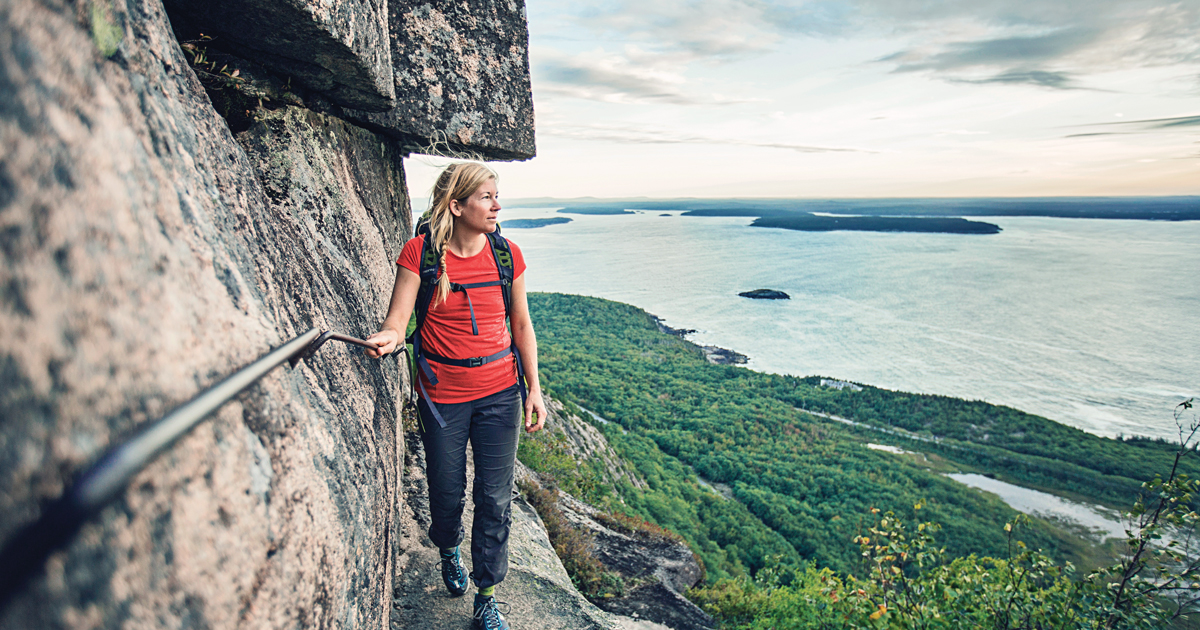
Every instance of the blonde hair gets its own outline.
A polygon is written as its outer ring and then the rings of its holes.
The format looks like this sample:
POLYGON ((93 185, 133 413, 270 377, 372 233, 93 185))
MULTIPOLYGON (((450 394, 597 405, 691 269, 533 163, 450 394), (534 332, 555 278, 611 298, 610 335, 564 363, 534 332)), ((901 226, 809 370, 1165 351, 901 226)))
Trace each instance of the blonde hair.
POLYGON ((444 302, 452 289, 447 270, 447 258, 444 254, 444 248, 453 235, 455 217, 450 210, 451 201, 457 201, 463 205, 486 181, 498 179, 496 173, 484 164, 476 162, 462 162, 449 165, 443 170, 432 189, 430 210, 427 212, 430 231, 431 245, 440 262, 440 273, 436 298, 437 302, 444 302))

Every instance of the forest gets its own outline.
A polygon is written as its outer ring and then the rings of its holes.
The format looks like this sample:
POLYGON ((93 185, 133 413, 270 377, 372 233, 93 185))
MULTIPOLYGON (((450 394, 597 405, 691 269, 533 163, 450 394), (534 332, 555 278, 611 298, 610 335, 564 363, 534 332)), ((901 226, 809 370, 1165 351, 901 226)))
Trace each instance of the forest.
MULTIPOLYGON (((750 575, 769 565, 774 568, 812 564, 839 572, 852 571, 861 553, 850 542, 863 530, 865 515, 876 509, 915 519, 914 505, 923 505, 920 518, 938 522, 949 556, 1000 555, 1009 544, 1001 527, 1016 513, 996 498, 944 478, 943 471, 974 472, 1115 507, 1131 506, 1149 472, 1169 470, 1175 451, 1171 444, 1147 440, 1124 441, 1103 438, 1007 407, 946 397, 893 392, 864 385, 861 389, 821 387, 821 378, 763 374, 739 367, 708 364, 698 346, 659 330, 653 316, 632 306, 594 298, 556 294, 530 294, 530 307, 538 334, 542 378, 549 395, 612 421, 599 426, 615 449, 635 466, 650 488, 644 491, 620 486, 590 488, 583 497, 648 520, 682 535, 706 564, 710 580, 750 575), (889 444, 927 455, 920 459, 867 448, 868 443, 889 444), (729 485, 736 500, 730 501, 705 486, 708 482, 729 485), (860 423, 857 427, 804 411, 839 416, 860 423)), ((1055 558, 1095 563, 1093 545, 1035 518, 1026 529, 1023 541, 1055 558)), ((1185 458, 1181 469, 1196 478, 1196 458, 1185 458)))

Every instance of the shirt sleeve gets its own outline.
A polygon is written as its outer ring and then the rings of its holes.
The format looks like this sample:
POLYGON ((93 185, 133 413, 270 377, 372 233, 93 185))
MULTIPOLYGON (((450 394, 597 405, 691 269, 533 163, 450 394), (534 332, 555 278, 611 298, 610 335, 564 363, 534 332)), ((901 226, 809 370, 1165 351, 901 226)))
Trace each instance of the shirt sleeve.
POLYGON ((523 255, 519 247, 515 243, 510 240, 509 243, 513 254, 514 272, 514 279, 521 276, 526 269, 526 264, 524 260, 523 255))
POLYGON ((424 240, 424 235, 420 235, 409 240, 404 246, 401 253, 396 262, 400 266, 420 275, 420 260, 423 248, 424 240))

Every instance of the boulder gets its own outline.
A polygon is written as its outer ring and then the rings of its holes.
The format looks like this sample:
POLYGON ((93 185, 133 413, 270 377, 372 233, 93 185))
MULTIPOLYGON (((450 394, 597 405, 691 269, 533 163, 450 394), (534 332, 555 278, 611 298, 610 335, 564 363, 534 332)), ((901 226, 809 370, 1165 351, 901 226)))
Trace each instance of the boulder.
POLYGON ((407 150, 420 153, 440 153, 499 160, 524 160, 535 156, 533 109, 528 57, 528 33, 523 0, 411 1, 389 3, 396 105, 390 110, 381 112, 346 110, 344 116, 404 141, 407 150))
POLYGON ((323 2, 315 0, 164 0, 172 22, 184 40, 195 40, 197 45, 230 51, 259 63, 283 75, 292 77, 310 89, 321 92, 336 103, 369 111, 384 111, 395 104, 388 18, 388 3, 384 0, 360 0, 356 2, 323 2))

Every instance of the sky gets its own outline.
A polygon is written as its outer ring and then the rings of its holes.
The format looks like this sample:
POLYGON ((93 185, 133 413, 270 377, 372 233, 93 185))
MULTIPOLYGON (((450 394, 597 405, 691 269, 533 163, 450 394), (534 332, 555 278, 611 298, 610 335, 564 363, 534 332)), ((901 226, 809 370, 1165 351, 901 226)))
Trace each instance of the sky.
MULTIPOLYGON (((743 0, 527 0, 538 156, 523 163, 495 163, 502 197, 955 197, 1200 194, 1200 1, 1102 0, 819 0, 807 1, 743 0)), ((423 206, 437 168, 447 161, 414 155, 405 164, 417 211, 423 206)))

